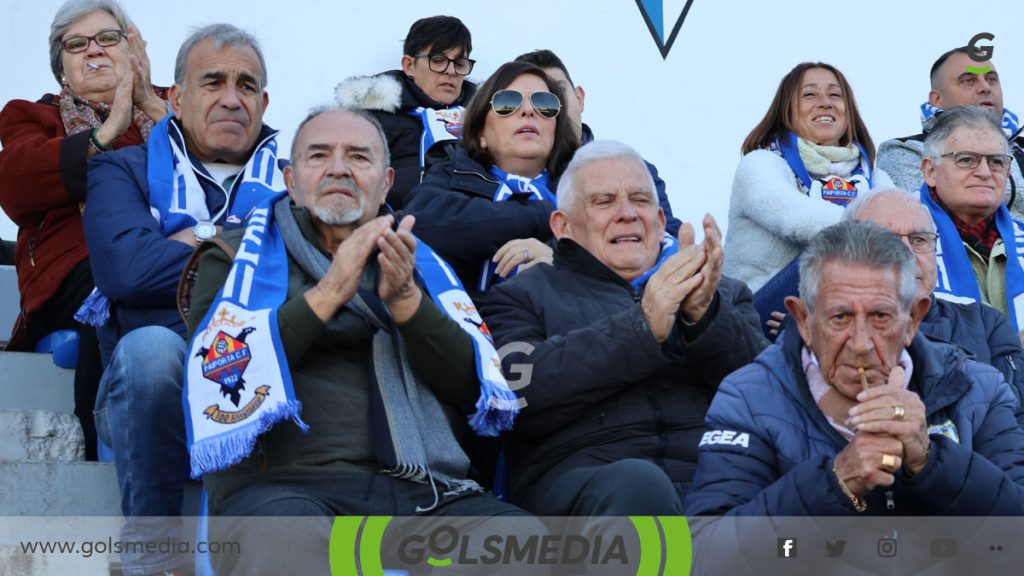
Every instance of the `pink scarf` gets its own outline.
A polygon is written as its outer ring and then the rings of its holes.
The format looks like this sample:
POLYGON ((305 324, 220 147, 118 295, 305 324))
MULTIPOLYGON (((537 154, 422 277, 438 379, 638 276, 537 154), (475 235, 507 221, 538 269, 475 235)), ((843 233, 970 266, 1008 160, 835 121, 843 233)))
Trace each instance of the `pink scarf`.
MULTIPOLYGON (((109 104, 100 103, 84 99, 78 96, 65 84, 59 97, 59 107, 63 125, 68 136, 96 128, 101 126, 100 114, 108 116, 111 108, 109 104)), ((137 107, 133 106, 133 122, 139 128, 143 141, 147 140, 154 123, 142 110, 137 107)))

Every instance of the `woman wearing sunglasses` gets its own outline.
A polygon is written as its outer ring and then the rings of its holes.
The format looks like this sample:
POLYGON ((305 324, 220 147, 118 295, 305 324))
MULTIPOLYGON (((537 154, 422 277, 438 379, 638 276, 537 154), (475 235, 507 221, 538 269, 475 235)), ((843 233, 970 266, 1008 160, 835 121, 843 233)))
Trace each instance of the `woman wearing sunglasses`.
POLYGON ((482 86, 466 109, 462 138, 447 160, 430 168, 421 184, 414 188, 406 202, 406 210, 417 216, 416 234, 450 263, 470 296, 477 300, 494 283, 526 267, 551 260, 549 216, 556 204, 554 192, 557 180, 580 143, 567 114, 562 114, 557 85, 539 68, 527 63, 513 62, 502 65, 482 86))
POLYGON ((394 183, 387 196, 387 202, 396 209, 401 208, 406 194, 420 181, 430 148, 438 142, 458 140, 464 107, 475 92, 476 84, 464 78, 472 72, 475 61, 469 58, 472 48, 471 32, 459 19, 451 16, 435 16, 417 20, 410 28, 405 40, 400 70, 393 70, 373 76, 359 76, 350 78, 337 85, 335 94, 338 105, 370 111, 381 123, 387 137, 392 166, 395 170, 394 183))
POLYGON ((69 0, 57 10, 49 33, 51 69, 61 88, 59 94, 46 94, 37 101, 11 100, 0 113, 0 206, 19 227, 16 260, 22 313, 11 339, 13 349, 29 349, 45 335, 63 328, 80 328, 78 368, 76 372, 76 411, 86 432, 86 456, 95 457, 95 438, 91 424, 92 404, 101 371, 94 331, 74 323, 72 316, 93 287, 89 258, 83 234, 81 212, 85 205, 87 162, 91 157, 112 149, 144 143, 151 127, 166 114, 165 91, 151 86, 145 44, 122 7, 113 0, 69 0))
POLYGON ((805 244, 821 229, 840 221, 845 205, 872 188, 893 186, 890 176, 874 167, 875 149, 869 133, 859 113, 851 86, 841 72, 830 64, 805 62, 796 66, 781 80, 774 98, 764 117, 746 138, 742 146, 743 157, 735 174, 730 201, 728 232, 726 239, 724 273, 746 282, 755 294, 755 304, 765 321, 770 320, 772 312, 783 310, 783 297, 797 292, 796 258, 805 244))

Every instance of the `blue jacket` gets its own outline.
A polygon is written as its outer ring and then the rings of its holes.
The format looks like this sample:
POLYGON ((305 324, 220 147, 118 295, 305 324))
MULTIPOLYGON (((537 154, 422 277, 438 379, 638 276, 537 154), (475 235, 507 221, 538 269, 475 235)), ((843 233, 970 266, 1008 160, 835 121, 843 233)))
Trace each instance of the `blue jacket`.
MULTIPOLYGON (((83 221, 93 275, 97 288, 111 300, 111 317, 109 322, 98 330, 103 361, 107 360, 121 337, 136 328, 154 325, 170 328, 185 338, 186 326, 177 308, 176 293, 181 274, 194 249, 181 242, 170 240, 163 236, 158 222, 151 213, 147 175, 147 146, 140 145, 98 155, 89 164, 87 203, 83 221)), ((222 187, 213 180, 199 161, 192 157, 192 162, 201 172, 199 181, 205 192, 209 214, 217 214, 226 202, 226 195, 222 187)), ((275 131, 263 124, 258 142, 277 135, 275 131)), ((223 215, 216 223, 225 224, 223 215)))
MULTIPOLYGON (((760 354, 754 362, 724 379, 707 415, 709 430, 702 439, 694 489, 684 500, 685 515, 832 516, 857 514, 832 473, 834 456, 848 444, 827 422, 808 389, 800 361, 801 339, 797 330, 788 329, 780 341, 760 354)), ((867 515, 1024 515, 1024 434, 1014 418, 1015 397, 997 370, 969 359, 955 346, 930 341, 918 333, 908 350, 914 365, 910 389, 919 394, 925 404, 931 442, 929 461, 913 479, 898 473, 894 485, 869 492, 867 515)))
MULTIPOLYGON (((405 200, 405 210, 417 217, 416 234, 452 266, 468 294, 478 303, 482 294, 478 287, 483 265, 508 241, 521 238, 534 238, 547 243, 554 237, 548 221, 556 207, 547 201, 531 201, 516 197, 504 202, 492 202, 500 183, 489 170, 470 157, 460 143, 453 148, 448 160, 431 166, 420 184, 413 188, 405 200)), ((672 216, 662 180, 653 172, 660 203, 668 221, 666 230, 674 236, 682 224, 672 216)), ((551 191, 555 191, 555 183, 551 182, 551 191)))
POLYGON ((1017 402, 1017 420, 1024 427, 1024 351, 1017 333, 1007 316, 990 306, 979 302, 959 303, 933 298, 931 306, 919 329, 929 339, 958 345, 973 355, 978 362, 990 364, 1001 372, 1017 402))

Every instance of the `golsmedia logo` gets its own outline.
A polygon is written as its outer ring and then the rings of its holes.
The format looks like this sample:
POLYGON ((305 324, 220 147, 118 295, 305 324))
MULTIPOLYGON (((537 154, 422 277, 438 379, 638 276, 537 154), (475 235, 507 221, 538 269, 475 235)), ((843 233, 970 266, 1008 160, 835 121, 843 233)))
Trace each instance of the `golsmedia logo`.
POLYGON ((585 574, 587 566, 605 566, 618 573, 642 576, 684 576, 689 573, 692 556, 689 526, 684 517, 639 517, 596 519, 564 519, 578 527, 589 526, 587 530, 568 529, 556 518, 489 519, 489 524, 478 518, 394 518, 386 516, 366 517, 339 517, 335 519, 330 542, 330 565, 332 574, 382 576, 385 569, 411 570, 442 567, 454 574, 479 574, 488 566, 501 566, 515 569, 516 574, 548 574, 552 566, 568 566, 585 574), (516 520, 532 524, 532 531, 506 525, 516 520))

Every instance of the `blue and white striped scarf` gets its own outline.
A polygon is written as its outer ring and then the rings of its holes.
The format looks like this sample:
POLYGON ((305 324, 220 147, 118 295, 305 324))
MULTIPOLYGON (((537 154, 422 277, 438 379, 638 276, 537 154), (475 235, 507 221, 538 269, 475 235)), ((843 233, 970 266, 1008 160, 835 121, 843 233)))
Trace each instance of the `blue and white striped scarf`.
MULTIPOLYGON (((546 201, 557 207, 556 195, 548 188, 550 178, 546 170, 533 179, 505 172, 496 166, 492 166, 490 171, 498 180, 500 184, 492 199, 495 203, 507 201, 516 196, 522 197, 526 196, 529 201, 546 201)), ((476 288, 481 292, 486 293, 493 284, 505 280, 495 275, 498 263, 488 259, 483 263, 480 277, 476 288)), ((515 275, 516 270, 509 274, 509 278, 515 275)))
POLYGON ((435 143, 447 140, 457 140, 461 137, 464 108, 460 106, 453 106, 445 109, 436 109, 421 107, 409 111, 410 114, 419 118, 424 127, 420 140, 420 147, 419 164, 421 168, 425 167, 426 154, 435 143))
MULTIPOLYGON (((1008 109, 1004 108, 1001 123, 1003 131, 1008 139, 1012 137, 1018 130, 1020 126, 1018 116, 1008 109)), ((944 110, 934 106, 925 101, 920 107, 922 124, 926 124, 928 121, 939 113, 944 110)))
MULTIPOLYGON (((970 301, 982 302, 979 285, 968 255, 955 224, 949 215, 932 199, 928 185, 924 183, 919 191, 920 200, 928 209, 935 223, 939 238, 936 254, 937 274, 936 297, 959 302, 970 301)), ((1018 331, 1024 329, 1024 268, 1021 261, 1024 256, 1024 230, 1020 222, 1013 220, 1005 205, 1000 205, 995 214, 995 223, 1006 250, 1005 290, 1007 299, 1008 315, 1018 331)))
MULTIPOLYGON (((194 165, 184 150, 184 138, 173 118, 173 113, 169 113, 153 127, 147 142, 147 181, 151 214, 160 226, 161 234, 166 237, 195 225, 200 221, 212 221, 206 201, 206 194, 198 179, 201 175, 219 188, 221 184, 194 165)), ((227 221, 239 224, 260 200, 286 189, 283 176, 278 167, 276 153, 276 132, 260 142, 233 187, 234 202, 230 201, 233 194, 225 190, 226 215, 227 221)), ((110 300, 95 288, 76 312, 75 319, 87 325, 102 326, 109 320, 110 300)))
MULTIPOLYGON (((291 418, 304 430, 278 328, 276 311, 286 298, 289 254, 313 277, 323 277, 331 262, 303 239, 289 211, 289 199, 282 193, 263 202, 253 211, 224 287, 220 290, 190 344, 184 393, 187 439, 193 477, 234 465, 250 453, 258 436, 279 422, 291 418)), ((374 295, 358 293, 347 306, 379 329, 373 341, 370 427, 375 455, 390 475, 417 481, 438 480, 455 490, 474 489, 459 476, 468 465, 432 392, 418 381, 408 364, 401 339, 391 335, 390 318, 374 295)), ((469 424, 478 435, 493 436, 510 429, 521 405, 501 374, 499 358, 484 324, 451 268, 427 245, 419 241, 416 253, 416 274, 432 300, 472 337, 481 392, 469 424)))

